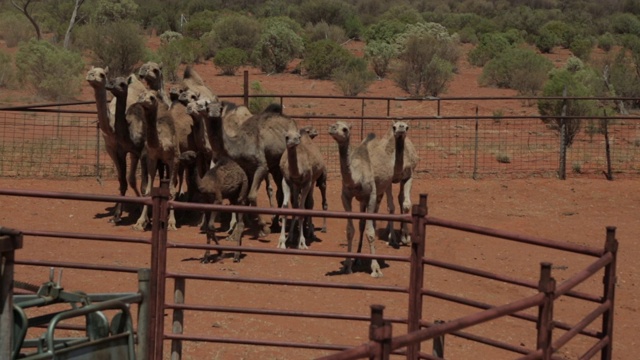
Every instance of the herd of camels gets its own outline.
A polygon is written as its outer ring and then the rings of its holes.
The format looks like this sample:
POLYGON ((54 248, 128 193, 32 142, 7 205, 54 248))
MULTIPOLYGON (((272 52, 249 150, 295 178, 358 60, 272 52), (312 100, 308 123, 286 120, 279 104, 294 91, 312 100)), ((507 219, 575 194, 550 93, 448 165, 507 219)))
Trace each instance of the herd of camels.
MULTIPOLYGON (((271 177, 276 185, 276 206, 312 209, 314 187, 320 188, 323 209, 327 210, 326 190, 327 172, 322 154, 312 139, 318 135, 318 130, 310 126, 299 128, 293 118, 285 115, 280 104, 272 104, 258 114, 252 114, 246 107, 219 100, 193 68, 187 67, 180 83, 165 91, 162 74, 162 64, 147 62, 137 72, 126 77, 109 77, 109 68, 91 67, 85 78, 94 89, 99 125, 107 151, 115 166, 121 197, 130 188, 139 196, 149 196, 156 175, 169 180, 171 196, 174 200, 185 184, 187 200, 219 204, 225 200, 234 205, 257 205, 257 193, 262 181, 266 181, 270 204, 272 202, 271 177), (141 170, 140 187, 137 183, 138 163, 141 170), (111 101, 107 101, 107 91, 113 95, 111 101)), ((395 121, 385 136, 379 138, 370 133, 360 144, 350 144, 351 125, 340 120, 330 126, 328 133, 338 144, 342 187, 341 197, 345 211, 351 211, 353 197, 359 202, 361 212, 376 213, 385 194, 390 214, 395 210, 392 183, 400 183, 398 201, 403 213, 410 212, 412 177, 418 162, 418 156, 407 134, 409 127, 405 122, 395 121)), ((280 224, 279 248, 293 247, 307 249, 307 239, 313 240, 314 227, 310 218, 296 218, 291 221, 287 234, 286 219, 273 219, 272 224, 280 224)), ((203 214, 202 229, 207 236, 207 243, 218 242, 215 213, 203 214)), ((245 225, 245 215, 233 214, 228 239, 240 244, 245 225)), ((394 230, 393 223, 388 223, 389 245, 409 244, 410 238, 408 224, 403 223, 399 236, 394 230)), ((365 235, 371 252, 375 253, 375 229, 373 220, 360 221, 360 246, 365 235)), ((271 231, 267 223, 258 216, 246 218, 263 237, 271 231)), ((133 228, 143 232, 150 221, 146 205, 133 228)), ((350 218, 346 230, 348 251, 351 252, 355 229, 350 218)), ((122 220, 123 204, 116 204, 111 221, 118 223, 122 220)), ((371 260, 371 277, 381 277, 382 273, 377 260, 371 260)), ((167 229, 176 230, 176 217, 171 209, 167 229)), ((352 260, 347 258, 342 269, 344 273, 352 273, 352 260)), ((203 258, 204 263, 214 259, 207 250, 203 258)), ((234 261, 240 260, 240 253, 234 253, 234 261)), ((325 220, 321 231, 327 231, 325 220)))

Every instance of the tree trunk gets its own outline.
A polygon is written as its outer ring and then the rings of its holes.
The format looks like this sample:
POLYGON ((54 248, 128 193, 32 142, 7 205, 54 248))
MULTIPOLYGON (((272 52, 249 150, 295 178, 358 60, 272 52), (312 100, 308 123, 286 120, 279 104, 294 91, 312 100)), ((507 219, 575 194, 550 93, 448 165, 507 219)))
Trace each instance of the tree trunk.
POLYGON ((74 26, 75 26, 79 8, 81 7, 85 0, 75 0, 75 4, 70 20, 68 28, 65 34, 64 40, 63 47, 68 50, 70 44, 71 38, 71 32, 74 26))
POLYGON ((36 32, 37 41, 42 39, 41 31, 39 26, 35 20, 31 15, 27 7, 31 4, 32 0, 26 0, 22 5, 24 6, 20 7, 20 6, 15 0, 11 0, 12 5, 15 7, 26 16, 33 26, 36 32))

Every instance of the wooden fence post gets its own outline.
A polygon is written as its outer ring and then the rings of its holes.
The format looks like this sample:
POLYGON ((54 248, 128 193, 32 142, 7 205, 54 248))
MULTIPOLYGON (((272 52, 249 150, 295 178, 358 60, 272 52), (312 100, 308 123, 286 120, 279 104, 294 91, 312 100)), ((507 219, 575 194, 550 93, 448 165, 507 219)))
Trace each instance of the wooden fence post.
POLYGON ((13 331, 14 327, 13 304, 13 290, 15 250, 19 249, 23 247, 23 237, 21 232, 11 229, 0 227, 0 358, 5 359, 11 359, 13 350, 13 331))
MULTIPOLYGON (((407 319, 408 333, 414 332, 420 329, 420 322, 422 318, 422 292, 424 272, 424 264, 423 260, 425 252, 426 215, 428 211, 427 206, 427 194, 420 194, 420 203, 412 206, 412 230, 411 243, 410 266, 409 302, 407 319)), ((411 360, 418 359, 420 348, 420 343, 407 346, 406 359, 411 360)))
POLYGON ((149 342, 148 342, 150 331, 149 332, 150 320, 150 285, 151 273, 150 269, 138 269, 138 290, 142 296, 142 301, 139 306, 138 313, 137 344, 136 356, 137 360, 149 360, 149 342))
POLYGON ((390 356, 391 352, 392 327, 390 321, 384 320, 383 315, 384 305, 371 305, 371 314, 369 338, 371 341, 375 341, 377 345, 376 354, 370 356, 370 360, 388 360, 390 356))
POLYGON ((538 286, 538 290, 545 294, 544 302, 540 305, 538 310, 537 333, 537 349, 542 349, 542 360, 550 360, 553 352, 552 343, 553 317, 554 296, 556 285, 555 279, 551 277, 551 263, 543 262, 541 264, 540 277, 538 286))
MULTIPOLYGON (((433 339, 433 353, 432 351, 433 356, 439 358, 444 359, 444 352, 445 334, 438 336, 433 339)), ((436 326, 437 325, 445 323, 445 321, 441 320, 437 320, 434 322, 436 326)))
MULTIPOLYGON (((174 279, 174 302, 177 304, 184 304, 185 300, 185 279, 180 277, 174 279)), ((173 309, 173 323, 172 334, 183 334, 183 329, 184 311, 181 309, 173 309)), ((182 340, 178 339, 174 339, 172 342, 172 351, 171 360, 180 360, 182 357, 182 340)))

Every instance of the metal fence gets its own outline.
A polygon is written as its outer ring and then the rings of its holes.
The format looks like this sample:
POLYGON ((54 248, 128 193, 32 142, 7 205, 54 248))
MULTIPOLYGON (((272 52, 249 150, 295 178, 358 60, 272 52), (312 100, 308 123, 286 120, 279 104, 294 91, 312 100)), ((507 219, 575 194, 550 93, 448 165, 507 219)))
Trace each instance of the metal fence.
MULTIPOLYGON (((339 175, 337 144, 327 134, 327 127, 339 119, 353 124, 352 142, 360 142, 370 131, 381 137, 389 130, 392 121, 401 120, 410 122, 409 136, 417 149, 420 160, 417 170, 417 177, 501 177, 512 178, 537 176, 556 177, 560 166, 561 143, 558 133, 544 124, 538 116, 503 115, 499 112, 485 110, 502 106, 505 110, 515 101, 525 101, 518 98, 439 98, 429 99, 279 95, 268 96, 284 105, 286 114, 292 116, 300 126, 314 125, 321 135, 314 140, 320 145, 331 177, 339 175)), ((7 108, 0 109, 0 176, 51 177, 93 176, 110 178, 115 177, 114 168, 104 149, 92 102, 84 102, 7 108)), ((608 117, 608 134, 604 135, 601 125, 603 118, 582 118, 582 129, 566 152, 566 172, 568 177, 601 176, 604 171, 609 176, 638 176, 640 172, 640 117, 626 115, 608 117)), ((241 95, 229 95, 220 97, 247 102, 248 98, 241 95)))
MULTIPOLYGON (((427 196, 423 194, 409 215, 363 214, 182 203, 169 200, 168 182, 164 182, 161 187, 153 190, 151 199, 23 190, 0 189, 0 196, 17 196, 85 201, 144 203, 153 207, 152 231, 145 238, 26 229, 20 232, 31 241, 40 238, 91 241, 89 246, 107 248, 127 243, 144 246, 135 261, 151 266, 147 295, 142 298, 145 313, 138 313, 138 359, 163 359, 170 349, 172 359, 191 358, 183 342, 215 343, 217 347, 245 345, 286 349, 303 349, 313 351, 303 356, 284 356, 288 358, 315 358, 320 354, 327 355, 322 359, 389 359, 391 353, 409 359, 439 359, 444 357, 444 342, 437 342, 438 353, 433 356, 426 352, 424 341, 446 335, 464 340, 466 344, 480 344, 482 348, 500 350, 501 357, 482 352, 491 358, 549 359, 570 342, 579 342, 581 359, 589 359, 599 354, 601 359, 612 359, 613 325, 617 246, 614 227, 607 228, 604 248, 599 249, 576 244, 517 234, 434 217, 427 214, 427 196), (208 211, 214 210, 286 215, 303 214, 341 218, 407 221, 412 224, 413 234, 408 255, 350 254, 361 259, 379 259, 396 264, 408 264, 403 275, 395 285, 366 284, 353 277, 345 281, 329 278, 311 280, 303 276, 311 270, 305 262, 290 262, 291 269, 283 277, 273 270, 283 264, 272 260, 254 276, 244 271, 239 274, 211 274, 211 270, 197 273, 185 271, 179 262, 169 261, 168 252, 207 249, 244 252, 251 256, 259 255, 316 258, 344 258, 345 252, 289 249, 268 249, 256 244, 237 246, 201 245, 169 239, 166 224, 169 208, 208 211), (582 258, 577 272, 557 283, 551 276, 552 263, 541 263, 539 281, 530 279, 523 267, 515 274, 506 275, 498 265, 487 270, 443 261, 426 255, 427 227, 430 233, 439 228, 511 243, 504 248, 515 252, 518 245, 553 249, 549 257, 562 250, 562 257, 575 255, 582 258), (462 286, 455 294, 445 293, 427 285, 424 279, 438 277, 454 279, 459 275, 472 275, 475 282, 489 280, 522 288, 528 295, 492 304, 470 298, 470 289, 462 286), (302 340, 278 337, 278 330, 270 326, 268 339, 256 339, 251 325, 257 316, 297 319, 283 323, 288 328, 295 328, 298 334, 312 334, 313 326, 304 320, 316 320, 325 325, 332 321, 341 328, 336 339, 306 337, 302 340), (391 302, 392 294, 401 294, 408 306, 395 309, 396 315, 383 317, 382 306, 374 306, 371 317, 351 313, 342 301, 342 291, 354 291, 363 296, 359 307, 367 306, 364 294, 379 292, 376 301, 391 302), (211 325, 198 326, 188 320, 212 313, 229 313, 233 322, 242 324, 243 331, 236 336, 213 331, 211 325), (467 332, 468 328, 507 316, 510 321, 508 341, 498 340, 493 332, 499 325, 481 335, 467 332), (445 309, 459 304, 482 310, 437 324, 430 317, 447 315, 445 309), (258 286, 278 286, 283 297, 274 307, 263 297, 253 302, 258 286), (559 304, 574 300, 571 305, 587 308, 588 314, 578 319, 563 320, 559 304), (294 309, 288 301, 295 296, 302 298, 298 305, 313 301, 334 306, 322 311, 294 309), (346 325, 370 320, 369 342, 362 345, 362 336, 345 335, 356 327, 346 325), (227 291, 242 291, 238 284, 249 286, 246 303, 228 303, 222 295, 227 291), (323 289, 322 300, 308 292, 294 292, 302 288, 323 289), (168 298, 171 281, 174 286, 172 303, 168 298), (581 287, 590 277, 593 285, 587 289, 581 287), (444 306, 435 306, 433 299, 444 301, 444 306), (172 322, 163 320, 169 311, 172 315, 172 322), (527 331, 536 341, 525 341, 527 331), (537 317, 526 310, 538 310, 537 317)), ((2 247, 2 258, 7 252, 8 276, 12 276, 14 263, 23 271, 26 267, 55 266, 85 271, 118 272, 120 276, 111 276, 104 282, 123 285, 122 277, 139 272, 139 265, 103 264, 104 260, 82 258, 61 263, 43 259, 33 259, 31 252, 16 260, 13 254, 17 241, 2 247)), ((9 333, 12 323, 4 320, 0 325, 3 334, 9 333)), ((11 344, 0 341, 0 354, 8 353, 11 344)), ((2 281, 8 288, 1 295, 12 294, 12 281, 2 281)), ((481 350, 465 347, 465 359, 481 350)))

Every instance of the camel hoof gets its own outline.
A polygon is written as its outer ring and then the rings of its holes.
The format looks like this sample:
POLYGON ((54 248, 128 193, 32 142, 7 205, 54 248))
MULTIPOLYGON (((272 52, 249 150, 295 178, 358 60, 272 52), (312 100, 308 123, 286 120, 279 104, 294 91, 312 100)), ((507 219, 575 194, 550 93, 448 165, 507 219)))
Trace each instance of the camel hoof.
POLYGON ((115 216, 109 220, 110 223, 117 224, 121 222, 122 220, 122 218, 118 216, 119 217, 115 217, 115 216))
POLYGON ((374 271, 371 273, 371 277, 375 278, 379 278, 383 277, 383 276, 382 272, 378 271, 374 271))
POLYGON ((327 231, 326 227, 322 227, 324 228, 321 228, 320 232, 322 233, 326 233, 327 231))
POLYGON ((136 231, 144 231, 146 227, 146 224, 136 224, 132 226, 132 229, 136 231))

